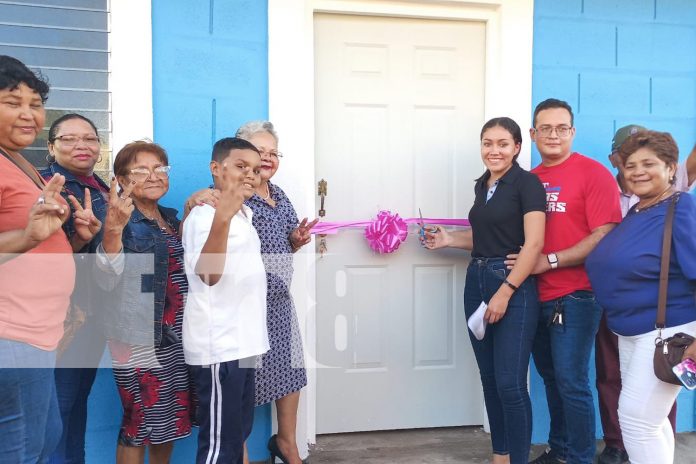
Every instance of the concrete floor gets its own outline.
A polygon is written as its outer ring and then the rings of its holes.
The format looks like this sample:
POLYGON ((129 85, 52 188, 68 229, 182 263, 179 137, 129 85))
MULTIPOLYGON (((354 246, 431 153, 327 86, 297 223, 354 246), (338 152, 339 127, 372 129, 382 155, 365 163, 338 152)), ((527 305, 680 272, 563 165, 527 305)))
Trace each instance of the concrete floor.
MULTIPOLYGON (((488 463, 490 458, 490 445, 489 436, 479 427, 457 427, 447 428, 323 435, 317 436, 317 443, 310 452, 310 464, 393 464, 451 464, 488 463)), ((696 433, 678 434, 675 464, 696 464, 696 433)), ((531 457, 535 457, 543 451, 544 446, 534 446, 531 457)), ((598 449, 601 450, 603 443, 598 441, 598 449)))

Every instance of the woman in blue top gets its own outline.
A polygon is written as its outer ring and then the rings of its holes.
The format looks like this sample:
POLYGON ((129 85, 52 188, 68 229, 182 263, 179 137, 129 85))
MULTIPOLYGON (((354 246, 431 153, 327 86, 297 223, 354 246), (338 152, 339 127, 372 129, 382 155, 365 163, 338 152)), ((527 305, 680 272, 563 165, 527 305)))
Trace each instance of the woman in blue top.
POLYGON ((527 375, 531 348, 540 312, 535 279, 531 273, 544 242, 546 198, 544 189, 537 176, 522 169, 516 161, 521 148, 522 139, 520 127, 510 118, 503 117, 490 120, 483 127, 481 133, 481 156, 487 170, 477 181, 475 187, 475 201, 469 214, 472 229, 452 233, 440 228, 425 233, 425 246, 430 249, 454 247, 472 250, 472 259, 467 271, 464 299, 466 317, 470 318, 482 302, 488 304, 484 318, 489 324, 481 341, 469 332, 480 374, 491 432, 494 464, 528 464, 531 438, 531 405, 527 388, 527 375), (506 269, 505 256, 518 253, 519 257, 511 270, 506 269))
POLYGON ((665 329, 661 337, 666 338, 678 332, 696 335, 696 235, 696 205, 692 196, 675 192, 673 187, 679 149, 670 134, 652 131, 641 131, 628 138, 620 148, 623 175, 629 189, 641 199, 622 222, 602 240, 588 257, 585 265, 598 301, 606 311, 609 328, 618 335, 622 386, 618 411, 624 444, 633 464, 674 462, 674 436, 667 417, 681 387, 659 381, 653 373, 654 341, 657 335, 655 327, 658 294, 662 240, 667 209, 671 201, 676 201, 671 253, 665 329))
POLYGON ((100 307, 94 304, 104 300, 99 287, 90 277, 93 269, 93 255, 102 236, 100 227, 106 216, 109 188, 94 172, 95 166, 101 158, 101 142, 95 123, 80 114, 68 113, 55 120, 50 127, 48 133, 49 166, 40 172, 46 180, 59 173, 65 177, 65 183, 61 194, 67 200, 71 194, 86 208, 90 206, 96 222, 91 226, 96 233, 91 241, 86 242, 76 233, 74 216, 69 217, 63 227, 75 253, 76 286, 71 299, 71 306, 66 323, 66 334, 61 341, 55 373, 56 389, 63 427, 61 439, 49 462, 57 464, 66 462, 76 464, 85 463, 85 438, 88 398, 97 373, 97 367, 102 356, 106 340, 103 331, 100 307))
POLYGON ((245 202, 253 211, 253 224, 257 231, 261 242, 261 250, 267 277, 267 319, 270 350, 258 359, 261 365, 257 367, 255 385, 255 406, 275 402, 277 415, 278 433, 270 438, 268 445, 272 460, 277 456, 283 463, 294 464, 302 462, 295 439, 300 390, 307 384, 301 336, 295 308, 290 289, 293 272, 293 254, 310 241, 310 231, 317 221, 299 220, 292 204, 282 189, 270 180, 277 172, 282 154, 278 150, 278 136, 272 123, 268 121, 250 121, 241 126, 235 135, 252 143, 258 149, 261 156, 261 182, 253 196, 245 202))

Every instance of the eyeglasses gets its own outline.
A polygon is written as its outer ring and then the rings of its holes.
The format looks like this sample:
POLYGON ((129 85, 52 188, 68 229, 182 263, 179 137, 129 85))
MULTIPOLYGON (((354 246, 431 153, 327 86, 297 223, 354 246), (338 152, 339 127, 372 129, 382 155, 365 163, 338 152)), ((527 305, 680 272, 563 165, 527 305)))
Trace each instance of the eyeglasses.
POLYGON ((80 141, 87 145, 92 146, 96 146, 100 145, 100 138, 96 136, 87 136, 81 137, 73 135, 64 135, 55 137, 55 140, 59 140, 67 147, 71 147, 76 145, 80 141))
POLYGON ((554 130, 559 138, 565 138, 569 136, 572 130, 572 127, 563 125, 561 126, 543 126, 534 129, 535 133, 541 136, 546 138, 551 137, 554 130))
POLYGON ((159 166, 155 168, 151 171, 146 168, 134 168, 129 171, 131 178, 136 181, 144 181, 148 179, 152 175, 160 179, 164 179, 168 178, 171 170, 171 166, 159 166))
POLYGON ((259 150, 259 153, 262 157, 265 156, 278 159, 284 157, 283 153, 276 151, 271 151, 259 150))

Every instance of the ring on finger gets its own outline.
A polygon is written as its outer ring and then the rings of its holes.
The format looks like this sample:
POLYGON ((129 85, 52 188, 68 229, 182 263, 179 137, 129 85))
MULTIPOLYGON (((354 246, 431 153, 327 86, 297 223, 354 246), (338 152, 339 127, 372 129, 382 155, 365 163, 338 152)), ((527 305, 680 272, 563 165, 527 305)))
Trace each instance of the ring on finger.
POLYGON ((35 203, 41 205, 45 204, 45 199, 44 195, 40 195, 35 203))

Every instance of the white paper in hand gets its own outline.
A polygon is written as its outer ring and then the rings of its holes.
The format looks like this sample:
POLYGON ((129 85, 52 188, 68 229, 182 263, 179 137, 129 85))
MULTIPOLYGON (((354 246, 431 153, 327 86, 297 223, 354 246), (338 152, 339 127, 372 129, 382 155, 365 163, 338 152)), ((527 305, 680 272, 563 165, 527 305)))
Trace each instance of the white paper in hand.
POLYGON ((468 319, 468 326, 478 341, 484 339, 487 323, 484 318, 487 309, 487 305, 485 302, 481 302, 480 306, 477 309, 468 319))

